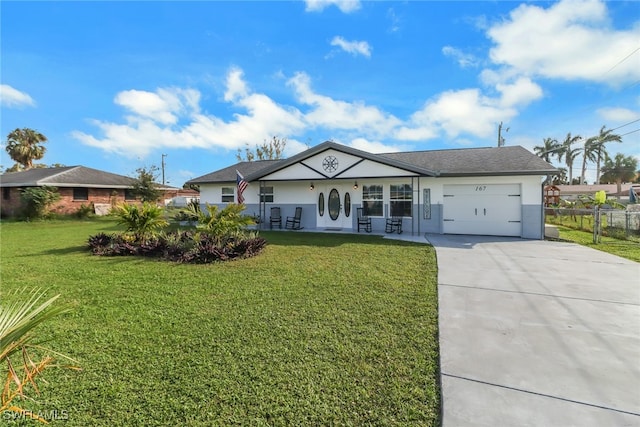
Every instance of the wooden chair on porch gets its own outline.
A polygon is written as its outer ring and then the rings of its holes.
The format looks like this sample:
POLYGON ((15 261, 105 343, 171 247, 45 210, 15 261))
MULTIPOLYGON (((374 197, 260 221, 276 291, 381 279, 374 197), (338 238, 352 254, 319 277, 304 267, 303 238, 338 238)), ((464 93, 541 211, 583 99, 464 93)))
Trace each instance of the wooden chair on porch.
POLYGON ((366 232, 370 233, 372 230, 371 220, 372 219, 367 216, 365 216, 363 212, 363 208, 357 208, 357 228, 359 233, 361 228, 363 228, 366 232))
POLYGON ((302 207, 296 207, 295 209, 295 213, 293 217, 287 217, 285 225, 285 229, 299 230, 303 228, 300 224, 301 223, 301 219, 302 207))
POLYGON ((281 230, 282 226, 282 221, 280 207, 271 207, 270 224, 270 228, 272 229, 274 224, 278 225, 278 226, 281 230))

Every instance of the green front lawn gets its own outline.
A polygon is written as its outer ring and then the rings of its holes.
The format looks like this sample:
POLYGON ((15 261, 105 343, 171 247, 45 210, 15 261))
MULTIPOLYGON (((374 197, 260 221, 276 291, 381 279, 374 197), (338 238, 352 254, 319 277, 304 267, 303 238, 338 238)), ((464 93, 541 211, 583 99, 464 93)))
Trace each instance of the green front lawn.
POLYGON ((621 240, 606 236, 602 236, 600 244, 593 244, 593 236, 592 232, 587 232, 582 230, 578 230, 563 226, 558 226, 559 234, 560 239, 570 241, 599 250, 635 261, 640 263, 640 244, 635 240, 621 240))
POLYGON ((211 265, 183 265, 130 257, 108 258, 91 256, 85 248, 86 237, 101 231, 110 232, 120 229, 110 220, 18 223, 0 224, 1 296, 17 288, 43 287, 76 307, 70 312, 39 328, 47 346, 79 360, 83 372, 55 369, 46 371, 40 397, 23 405, 46 415, 58 411, 64 426, 365 425, 437 425, 439 415, 436 254, 431 246, 385 240, 374 236, 280 232, 262 232, 270 245, 256 258, 211 265))

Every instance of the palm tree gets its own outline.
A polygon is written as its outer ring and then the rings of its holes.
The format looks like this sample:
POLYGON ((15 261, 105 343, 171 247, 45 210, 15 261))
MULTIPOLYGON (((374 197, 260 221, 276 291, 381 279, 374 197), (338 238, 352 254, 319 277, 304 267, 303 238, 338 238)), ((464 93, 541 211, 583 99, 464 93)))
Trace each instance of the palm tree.
POLYGON ((560 148, 558 152, 558 160, 562 161, 563 156, 565 159, 565 163, 568 169, 568 181, 570 186, 572 184, 573 176, 573 164, 576 157, 577 157, 581 150, 580 148, 572 148, 572 144, 578 142, 582 137, 578 135, 572 137, 571 133, 568 133, 560 148))
POLYGON ((597 137, 589 137, 585 142, 582 152, 583 156, 582 161, 580 184, 585 184, 585 178, 587 162, 595 162, 597 158, 596 153, 599 149, 597 142, 597 137))
POLYGON ((33 167, 33 160, 38 160, 43 158, 46 148, 41 144, 48 140, 44 135, 34 130, 27 128, 17 129, 8 134, 7 139, 6 151, 9 155, 16 163, 20 164, 27 170, 33 167))
POLYGON ((600 181, 600 169, 601 161, 608 156, 605 145, 610 142, 622 142, 622 139, 620 135, 614 134, 612 133, 613 129, 605 130, 606 126, 603 125, 600 130, 599 134, 596 138, 595 150, 596 158, 596 179, 595 183, 598 184, 600 181))
POLYGON ((604 161, 602 180, 607 182, 614 181, 617 185, 617 194, 619 195, 621 191, 621 186, 622 182, 630 182, 635 178, 638 165, 638 161, 632 156, 626 156, 622 153, 618 153, 613 160, 607 155, 604 161))
MULTIPOLYGON (((561 147, 556 139, 548 138, 544 138, 542 146, 535 146, 534 149, 535 154, 542 159, 551 164, 551 156, 556 155, 557 157, 560 147, 561 147)), ((547 177, 544 183, 546 185, 551 182, 551 178, 547 177)))
POLYGON ((543 145, 534 147, 534 151, 536 155, 551 164, 551 156, 556 155, 561 147, 556 139, 548 138, 543 139, 543 145))

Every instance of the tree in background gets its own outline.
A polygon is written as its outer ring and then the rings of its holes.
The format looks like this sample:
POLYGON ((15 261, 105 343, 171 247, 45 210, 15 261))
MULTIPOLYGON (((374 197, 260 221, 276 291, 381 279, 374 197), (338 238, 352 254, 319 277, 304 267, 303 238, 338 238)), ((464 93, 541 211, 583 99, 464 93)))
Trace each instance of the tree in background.
POLYGON ((556 139, 550 138, 545 138, 542 145, 534 147, 534 151, 537 156, 549 163, 551 163, 551 157, 556 155, 561 150, 561 146, 556 139))
POLYGON ((601 181, 608 182, 615 182, 617 185, 617 193, 620 194, 621 190, 621 184, 624 182, 630 182, 634 180, 638 169, 638 161, 632 156, 626 156, 622 153, 618 153, 613 160, 607 155, 604 160, 603 173, 601 181))
POLYGON ((612 133, 613 129, 605 130, 606 126, 603 125, 600 130, 599 135, 595 137, 595 144, 594 144, 596 156, 596 178, 595 182, 596 184, 600 183, 600 168, 602 160, 608 156, 605 145, 611 142, 622 142, 622 139, 620 135, 614 134, 612 133))
POLYGON ((48 140, 44 135, 34 130, 27 128, 21 129, 16 129, 8 134, 7 139, 6 151, 13 160, 27 170, 32 168, 34 160, 43 159, 46 149, 43 144, 48 140))
POLYGON ((562 161, 563 157, 565 160, 565 164, 568 170, 568 182, 570 186, 573 182, 573 166, 575 159, 581 151, 581 149, 576 147, 572 149, 572 145, 582 139, 582 137, 578 135, 572 137, 571 133, 568 133, 565 139, 560 146, 557 156, 559 161, 562 161))
POLYGON ((237 150, 236 157, 238 161, 246 161, 250 162, 256 160, 275 160, 284 158, 284 150, 287 142, 286 138, 279 138, 274 135, 270 141, 265 140, 261 145, 256 145, 255 150, 251 150, 247 143, 244 152, 244 157, 241 149, 237 150))
POLYGON ((162 196, 162 191, 158 189, 158 187, 155 181, 158 177, 158 167, 154 166, 148 167, 150 168, 143 167, 136 170, 137 175, 136 180, 132 187, 135 195, 140 198, 142 202, 156 202, 162 196))
MULTIPOLYGON (((551 156, 557 156, 558 152, 561 150, 561 146, 556 139, 550 138, 545 138, 542 145, 534 147, 534 151, 537 156, 549 163, 551 163, 551 156)), ((546 185, 551 182, 551 178, 547 177, 544 183, 546 185)))

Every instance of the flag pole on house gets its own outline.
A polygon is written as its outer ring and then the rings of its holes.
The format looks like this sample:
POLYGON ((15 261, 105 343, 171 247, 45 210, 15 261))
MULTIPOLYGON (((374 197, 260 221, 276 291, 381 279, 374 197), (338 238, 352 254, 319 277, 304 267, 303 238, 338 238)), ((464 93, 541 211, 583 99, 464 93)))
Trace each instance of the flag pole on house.
POLYGON ((247 187, 248 185, 247 181, 246 181, 241 173, 237 170, 236 169, 237 177, 237 203, 239 204, 243 204, 245 199, 244 198, 243 193, 247 187))

